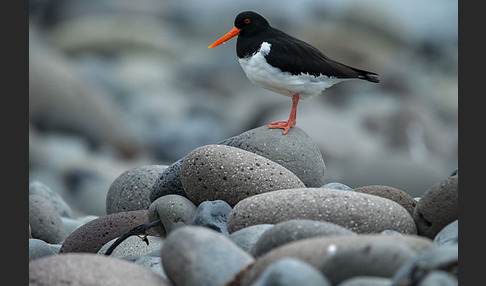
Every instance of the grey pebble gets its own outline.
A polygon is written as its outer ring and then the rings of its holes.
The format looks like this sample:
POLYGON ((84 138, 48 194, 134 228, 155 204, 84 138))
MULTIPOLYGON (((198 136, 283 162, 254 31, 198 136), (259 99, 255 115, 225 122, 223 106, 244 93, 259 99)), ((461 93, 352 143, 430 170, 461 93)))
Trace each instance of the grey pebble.
POLYGON ((458 175, 447 178, 433 186, 422 195, 414 210, 413 217, 416 223, 419 236, 420 235, 426 236, 432 239, 448 224, 458 219, 458 175))
POLYGON ((46 185, 38 181, 34 181, 29 184, 29 195, 38 195, 46 199, 51 202, 59 214, 63 217, 72 218, 73 216, 72 211, 68 204, 64 200, 59 193, 54 191, 46 185))
POLYGON ((170 194, 174 194, 182 196, 187 197, 180 178, 180 173, 182 166, 183 158, 182 158, 168 166, 158 177, 153 184, 151 188, 149 197, 151 202, 153 202, 158 198, 170 194))
POLYGON ((68 253, 68 254, 49 256, 29 262, 29 285, 35 286, 48 285, 66 285, 66 283, 73 285, 133 285, 156 286, 170 286, 172 284, 153 272, 143 267, 130 262, 114 258, 107 256, 90 253, 68 253))
POLYGON ((414 211, 415 207, 417 203, 410 195, 403 191, 399 189, 393 187, 382 185, 371 185, 367 186, 357 187, 355 190, 357 192, 369 194, 389 199, 399 204, 403 207, 412 215, 414 211))
POLYGON ((458 282, 457 278, 450 274, 444 271, 436 270, 437 271, 433 271, 427 275, 424 279, 417 284, 417 286, 457 286, 458 282))
MULTIPOLYGON (((136 236, 130 236, 118 245, 109 256, 116 258, 120 258, 131 255, 144 255, 153 251, 161 250, 164 241, 161 237, 149 236, 146 237, 149 243, 144 242, 140 237, 136 236)), ((108 249, 118 238, 114 238, 101 247, 97 254, 104 254, 108 249)))
POLYGON ((459 236, 458 229, 458 220, 455 220, 446 226, 435 236, 434 241, 435 244, 440 245, 458 243, 458 234, 459 236))
POLYGON ((277 224, 272 228, 263 233, 253 247, 250 252, 254 257, 258 257, 272 249, 281 245, 294 241, 307 238, 320 236, 339 235, 356 235, 356 233, 346 228, 330 222, 299 219, 294 219, 282 222, 277 224))
POLYGON ((358 233, 374 233, 389 229, 395 230, 403 233, 416 234, 415 223, 408 212, 400 205, 388 199, 357 192, 344 192, 340 190, 313 188, 296 188, 298 189, 281 190, 252 196, 241 201, 235 206, 228 217, 227 226, 230 233, 254 224, 273 224, 292 219, 307 219, 331 222, 339 225, 358 233))
POLYGON ((207 201, 203 202, 197 207, 190 225, 207 227, 223 234, 228 235, 227 224, 227 218, 232 209, 230 205, 224 201, 220 200, 213 201, 207 201))
POLYGON ((166 280, 169 280, 163 269, 163 268, 160 255, 160 249, 155 252, 157 252, 157 256, 144 255, 133 255, 122 257, 120 258, 122 259, 143 267, 155 273, 160 276, 166 280))
POLYGON ((189 200, 185 197, 178 195, 165 195, 154 201, 149 207, 147 215, 150 222, 160 219, 163 226, 157 226, 153 228, 160 234, 164 236, 179 227, 186 225, 190 223, 196 211, 196 206, 189 200))
POLYGON ((106 199, 106 213, 109 214, 126 211, 145 210, 149 208, 151 202, 150 199, 150 194, 152 186, 159 176, 161 172, 165 170, 167 166, 161 165, 147 165, 132 168, 119 175, 112 183, 109 188, 106 199))
POLYGON ((250 285, 253 286, 293 286, 297 285, 308 286, 331 286, 333 284, 315 268, 307 263, 297 259, 291 258, 284 258, 275 262, 268 266, 255 282, 250 285))
POLYGON ((354 189, 344 184, 337 182, 329 182, 331 183, 327 183, 321 186, 321 188, 325 188, 332 189, 348 191, 355 191, 354 189))
POLYGON ((31 233, 33 238, 40 239, 48 243, 60 243, 66 236, 66 232, 60 215, 50 201, 38 195, 29 195, 29 223, 31 227, 31 233))
POLYGON ((337 247, 335 253, 327 257, 318 268, 335 286, 345 280, 357 276, 374 276, 391 278, 400 267, 415 257, 417 253, 405 244, 399 244, 392 242, 387 242, 373 241, 368 243, 351 246, 341 249, 337 247))
POLYGON ((206 145, 195 149, 186 156, 183 162, 181 172, 181 180, 184 188, 189 199, 197 205, 204 201, 219 200, 225 200, 231 207, 241 200, 250 196, 266 192, 277 190, 296 188, 305 186, 300 179, 286 168, 262 156, 234 147, 219 145, 206 145))
POLYGON ((161 254, 162 262, 164 270, 167 275, 174 284, 180 286, 191 286, 222 285, 234 277, 234 275, 253 261, 253 257, 236 245, 228 238, 222 234, 204 227, 192 226, 185 226, 170 233, 165 241, 161 254))
POLYGON ((429 273, 434 270, 440 270, 445 271, 454 276, 457 277, 458 273, 458 244, 446 244, 431 248, 409 261, 398 270, 394 275, 392 279, 394 285, 399 285, 408 281, 414 285, 416 285, 424 279, 427 275, 429 273))
POLYGON ((57 253, 53 250, 51 246, 42 240, 38 239, 29 239, 29 261, 30 261, 46 256, 52 255, 56 255, 57 253))
POLYGON ((272 224, 261 224, 259 225, 255 225, 244 228, 232 233, 229 237, 232 241, 244 250, 249 253, 254 245, 259 239, 263 233, 269 229, 275 226, 272 224))
POLYGON ((336 286, 391 286, 391 279, 382 277, 361 276, 357 276, 357 277, 350 278, 343 281, 336 286))

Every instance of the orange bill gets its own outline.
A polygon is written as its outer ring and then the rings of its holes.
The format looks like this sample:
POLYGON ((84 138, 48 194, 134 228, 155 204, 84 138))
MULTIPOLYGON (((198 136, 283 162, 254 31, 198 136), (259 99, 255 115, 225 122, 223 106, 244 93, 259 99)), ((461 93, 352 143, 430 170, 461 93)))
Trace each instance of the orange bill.
POLYGON ((219 45, 236 36, 239 35, 240 29, 239 29, 235 27, 232 30, 222 37, 208 47, 210 49, 219 45))

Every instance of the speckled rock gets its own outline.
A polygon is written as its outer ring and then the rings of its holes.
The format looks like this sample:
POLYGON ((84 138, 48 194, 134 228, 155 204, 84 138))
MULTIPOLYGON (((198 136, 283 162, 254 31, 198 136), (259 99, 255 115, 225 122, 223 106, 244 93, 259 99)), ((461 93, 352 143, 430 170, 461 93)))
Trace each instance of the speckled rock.
POLYGON ((182 167, 182 163, 184 158, 182 158, 168 166, 158 177, 155 181, 151 188, 149 197, 151 202, 153 202, 158 198, 170 194, 174 194, 182 196, 187 197, 180 178, 180 172, 182 167))
POLYGON ((367 186, 364 186, 356 188, 355 189, 356 192, 364 193, 378 196, 389 199, 396 202, 402 206, 412 215, 417 202, 414 199, 414 198, 405 192, 399 189, 388 186, 382 185, 371 185, 367 186))
POLYGON ((442 229, 434 238, 434 244, 438 245, 451 244, 458 243, 458 234, 459 236, 458 229, 458 220, 455 220, 442 229))
POLYGON ((313 286, 329 286, 334 285, 315 268, 300 260, 292 258, 283 258, 273 263, 265 269, 265 270, 260 276, 251 286, 294 286, 298 285, 313 286))
POLYGON ((188 198, 196 204, 199 204, 204 201, 223 200, 232 206, 241 200, 250 196, 270 191, 302 187, 305 187, 298 177, 282 166, 268 159, 256 154, 234 147, 219 145, 207 145, 195 149, 186 156, 183 162, 181 173, 181 180, 188 198))
POLYGON ((298 188, 289 190, 283 190, 260 194, 245 199, 236 204, 228 217, 227 225, 230 233, 251 225, 260 224, 275 224, 292 219, 306 219, 331 222, 349 229, 358 233, 374 233, 389 229, 398 231, 402 233, 415 234, 416 230, 415 223, 408 212, 400 205, 390 200, 376 196, 355 192, 345 192, 338 190, 315 188, 298 188))
POLYGON ((29 285, 33 286, 50 285, 66 285, 67 281, 72 285, 98 285, 113 286, 124 285, 169 286, 171 284, 155 273, 142 267, 129 262, 102 255, 97 255, 89 253, 72 253, 46 257, 29 262, 29 285))
POLYGON ((265 253, 274 248, 289 242, 312 237, 334 235, 356 235, 356 233, 346 228, 330 222, 300 219, 298 220, 294 219, 278 223, 272 228, 263 233, 253 247, 250 252, 255 257, 260 256, 265 253))
MULTIPOLYGON (((121 212, 99 217, 79 227, 66 238, 60 250, 60 253, 77 252, 84 252, 97 253, 101 247, 112 239, 117 238, 131 229, 139 225, 148 223, 147 210, 137 210, 139 211, 121 212)), ((151 229, 146 234, 158 236, 156 232, 151 229)))
POLYGON ((66 232, 60 215, 52 204, 46 199, 37 195, 29 195, 29 224, 31 227, 31 233, 33 238, 40 239, 48 243, 59 243, 65 238, 66 232))
POLYGON ((458 175, 448 177, 448 178, 438 183, 424 193, 414 210, 413 217, 417 225, 418 233, 421 235, 433 238, 448 224, 458 219, 458 175))
POLYGON ((164 236, 175 229, 190 223, 196 211, 196 206, 189 200, 185 197, 178 195, 166 195, 159 198, 151 204, 148 210, 148 218, 150 222, 161 219, 162 226, 157 226, 152 229, 156 230, 160 234, 164 236))
POLYGON ((255 128, 233 137, 227 139, 219 143, 220 144, 239 148, 259 155, 269 159, 281 165, 289 170, 293 173, 308 187, 320 187, 325 183, 326 175, 326 169, 324 161, 318 146, 314 143, 307 133, 300 128, 296 126, 289 131, 284 137, 281 130, 273 129, 269 129, 266 125, 255 128))
POLYGON ((206 201, 201 203, 197 208, 190 225, 206 227, 226 235, 229 235, 227 229, 227 218, 232 209, 230 205, 224 201, 220 200, 213 201, 206 201))
POLYGON ((38 181, 34 181, 29 184, 29 195, 38 195, 46 199, 51 202, 59 214, 63 217, 72 218, 72 211, 68 204, 64 200, 59 193, 54 191, 46 185, 38 181))
POLYGON ((182 286, 201 285, 199 286, 212 285, 222 285, 229 280, 239 271, 254 260, 251 256, 232 242, 229 238, 217 232, 204 227, 190 226, 185 226, 170 233, 165 242, 161 252, 162 263, 164 270, 167 275, 175 285, 182 286))
POLYGON ((255 225, 244 228, 232 233, 229 237, 233 242, 244 250, 250 253, 251 249, 261 236, 264 232, 275 226, 271 224, 262 224, 260 225, 255 225))
MULTIPOLYGON (((144 242, 140 237, 136 236, 130 236, 117 246, 109 256, 116 258, 121 258, 126 256, 135 255, 143 255, 161 249, 163 245, 163 240, 161 237, 149 236, 146 237, 149 243, 144 242)), ((114 238, 101 247, 97 254, 104 254, 108 249, 116 240, 118 238, 114 238)))
POLYGON ((234 279, 228 286, 247 286, 254 282, 269 265, 280 259, 288 257, 299 259, 315 267, 319 267, 323 261, 337 250, 367 244, 371 242, 378 243, 387 243, 402 244, 407 246, 414 251, 418 253, 424 252, 433 246, 432 240, 427 238, 414 235, 406 235, 396 236, 373 234, 363 234, 352 236, 347 235, 343 236, 341 235, 309 238, 289 243, 273 249, 257 259, 254 263, 238 273, 238 279, 234 279))
POLYGON ((332 283, 332 285, 336 285, 345 280, 357 276, 374 276, 391 278, 398 269, 407 262, 415 257, 418 254, 406 244, 398 244, 394 242, 372 241, 368 243, 364 243, 353 246, 349 246, 341 249, 337 248, 334 254, 327 257, 318 268, 332 283))
POLYGON ((163 172, 167 166, 161 165, 149 165, 145 166, 140 166, 127 170, 117 177, 110 186, 106 198, 106 213, 110 214, 118 212, 122 212, 138 210, 145 210, 149 208, 151 202, 150 199, 150 194, 152 186, 159 176, 161 172, 163 172))

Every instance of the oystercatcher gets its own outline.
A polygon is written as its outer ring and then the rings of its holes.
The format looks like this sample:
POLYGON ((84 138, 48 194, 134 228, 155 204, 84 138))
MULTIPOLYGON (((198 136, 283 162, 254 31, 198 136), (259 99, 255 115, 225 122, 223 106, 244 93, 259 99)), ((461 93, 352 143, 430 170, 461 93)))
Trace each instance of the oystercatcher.
POLYGON ((292 105, 289 120, 273 122, 267 127, 273 129, 284 129, 284 136, 296 123, 296 110, 300 98, 304 99, 320 94, 327 88, 339 82, 350 79, 360 79, 372 82, 379 83, 378 74, 345 65, 329 58, 313 46, 281 31, 271 26, 264 17, 252 11, 246 11, 238 14, 234 22, 234 27, 231 31, 209 46, 209 48, 215 47, 238 35, 236 50, 240 65, 251 82, 264 88, 292 98, 292 105))

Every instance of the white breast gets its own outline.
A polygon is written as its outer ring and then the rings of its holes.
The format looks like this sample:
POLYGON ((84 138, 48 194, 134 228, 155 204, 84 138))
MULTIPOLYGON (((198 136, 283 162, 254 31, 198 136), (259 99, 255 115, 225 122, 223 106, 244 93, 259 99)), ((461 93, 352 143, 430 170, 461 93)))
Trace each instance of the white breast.
POLYGON ((289 72, 283 72, 279 69, 268 64, 265 58, 271 51, 271 44, 267 42, 263 42, 259 50, 250 57, 239 59, 239 63, 249 79, 255 84, 266 89, 271 90, 280 94, 291 97, 294 94, 299 94, 301 99, 308 98, 320 94, 327 88, 339 82, 345 80, 332 77, 328 77, 323 75, 317 77, 307 74, 293 75, 289 72))

